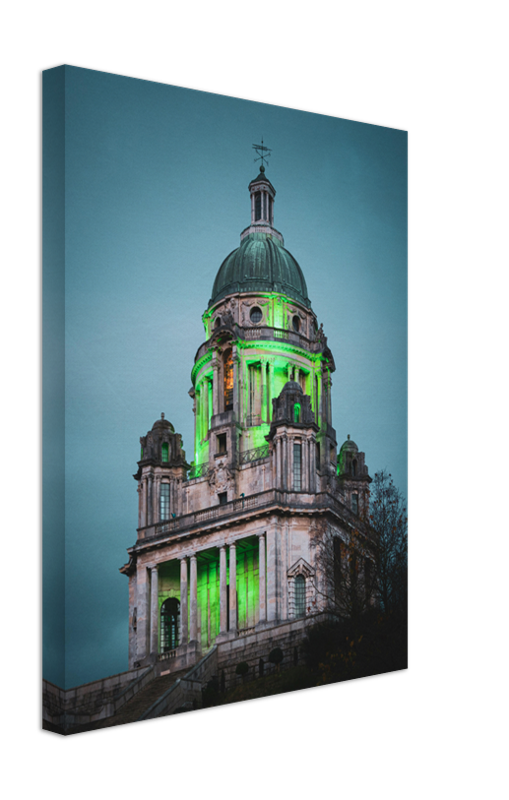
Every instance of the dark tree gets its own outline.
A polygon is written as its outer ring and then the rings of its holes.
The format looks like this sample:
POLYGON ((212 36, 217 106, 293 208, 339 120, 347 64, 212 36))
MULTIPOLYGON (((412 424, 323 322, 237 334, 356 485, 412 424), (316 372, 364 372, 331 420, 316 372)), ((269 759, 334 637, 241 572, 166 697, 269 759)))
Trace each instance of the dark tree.
POLYGON ((369 523, 374 532, 373 543, 373 551, 376 574, 376 583, 378 602, 382 610, 386 613, 397 611, 406 611, 407 597, 407 569, 408 563, 407 518, 404 498, 394 484, 390 475, 385 469, 375 474, 371 488, 370 515, 369 523))

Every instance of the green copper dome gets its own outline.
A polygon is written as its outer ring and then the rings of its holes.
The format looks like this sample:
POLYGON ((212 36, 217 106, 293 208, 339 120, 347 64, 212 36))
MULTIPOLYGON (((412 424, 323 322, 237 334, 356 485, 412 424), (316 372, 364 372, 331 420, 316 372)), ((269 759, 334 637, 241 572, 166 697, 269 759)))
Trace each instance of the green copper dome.
POLYGON ((271 233, 253 232, 245 237, 238 248, 228 255, 220 267, 214 282, 209 308, 226 295, 242 292, 270 292, 281 293, 310 308, 306 283, 301 268, 294 258, 271 233))

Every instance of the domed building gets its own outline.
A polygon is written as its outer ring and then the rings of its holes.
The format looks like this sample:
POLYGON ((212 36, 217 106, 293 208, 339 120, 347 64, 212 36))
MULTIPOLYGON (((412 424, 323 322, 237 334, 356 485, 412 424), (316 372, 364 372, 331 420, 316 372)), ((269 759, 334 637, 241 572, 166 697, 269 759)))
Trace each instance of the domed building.
POLYGON ((137 541, 129 550, 129 562, 120 570, 129 577, 129 668, 151 667, 159 674, 193 665, 206 654, 213 654, 215 673, 225 673, 227 682, 239 661, 247 661, 251 669, 258 669, 275 643, 295 662, 307 627, 327 615, 327 587, 331 581, 317 557, 317 541, 328 536, 347 543, 353 530, 367 535, 363 517, 369 498, 369 477, 363 454, 348 437, 338 456, 336 434, 332 421, 331 378, 336 366, 327 339, 311 305, 303 271, 274 225, 275 190, 261 166, 259 176, 249 184, 251 222, 240 235, 240 244, 220 265, 203 319, 206 339, 198 348, 191 374, 194 423, 193 452, 186 457, 180 436, 163 415, 141 439, 141 454, 136 475, 139 497, 137 541))

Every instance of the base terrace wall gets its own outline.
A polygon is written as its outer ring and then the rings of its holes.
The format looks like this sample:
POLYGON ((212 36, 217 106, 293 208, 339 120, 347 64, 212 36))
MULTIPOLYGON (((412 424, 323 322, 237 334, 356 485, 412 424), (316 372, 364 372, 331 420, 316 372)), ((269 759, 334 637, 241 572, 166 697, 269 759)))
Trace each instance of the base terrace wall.
POLYGON ((312 622, 309 616, 305 618, 269 626, 218 644, 218 677, 221 684, 223 680, 222 676, 224 672, 224 685, 226 690, 232 689, 242 682, 242 678, 235 673, 237 665, 241 662, 246 662, 249 666, 249 671, 246 677, 248 681, 260 677, 259 667, 260 657, 264 662, 264 675, 268 675, 277 668, 268 661, 270 652, 278 646, 283 652, 283 660, 280 666, 281 671, 290 668, 296 663, 303 663, 302 644, 308 633, 310 626, 325 621, 326 615, 322 613, 314 615, 312 622))
POLYGON ((115 675, 66 690, 62 689, 48 681, 43 679, 43 720, 53 725, 65 728, 69 722, 78 719, 82 722, 98 719, 108 714, 105 710, 110 704, 114 704, 130 686, 144 674, 150 671, 145 668, 139 668, 115 675))

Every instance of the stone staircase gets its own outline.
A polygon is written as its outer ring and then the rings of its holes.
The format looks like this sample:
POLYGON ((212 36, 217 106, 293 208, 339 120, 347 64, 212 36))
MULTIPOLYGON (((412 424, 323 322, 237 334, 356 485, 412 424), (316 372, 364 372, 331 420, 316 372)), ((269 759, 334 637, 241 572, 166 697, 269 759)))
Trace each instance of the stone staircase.
POLYGON ((189 668, 158 677, 149 682, 147 686, 141 690, 130 700, 114 715, 103 720, 98 721, 77 726, 68 731, 68 733, 79 733, 124 724, 137 721, 153 704, 157 700, 173 686, 177 680, 184 678, 189 668))

